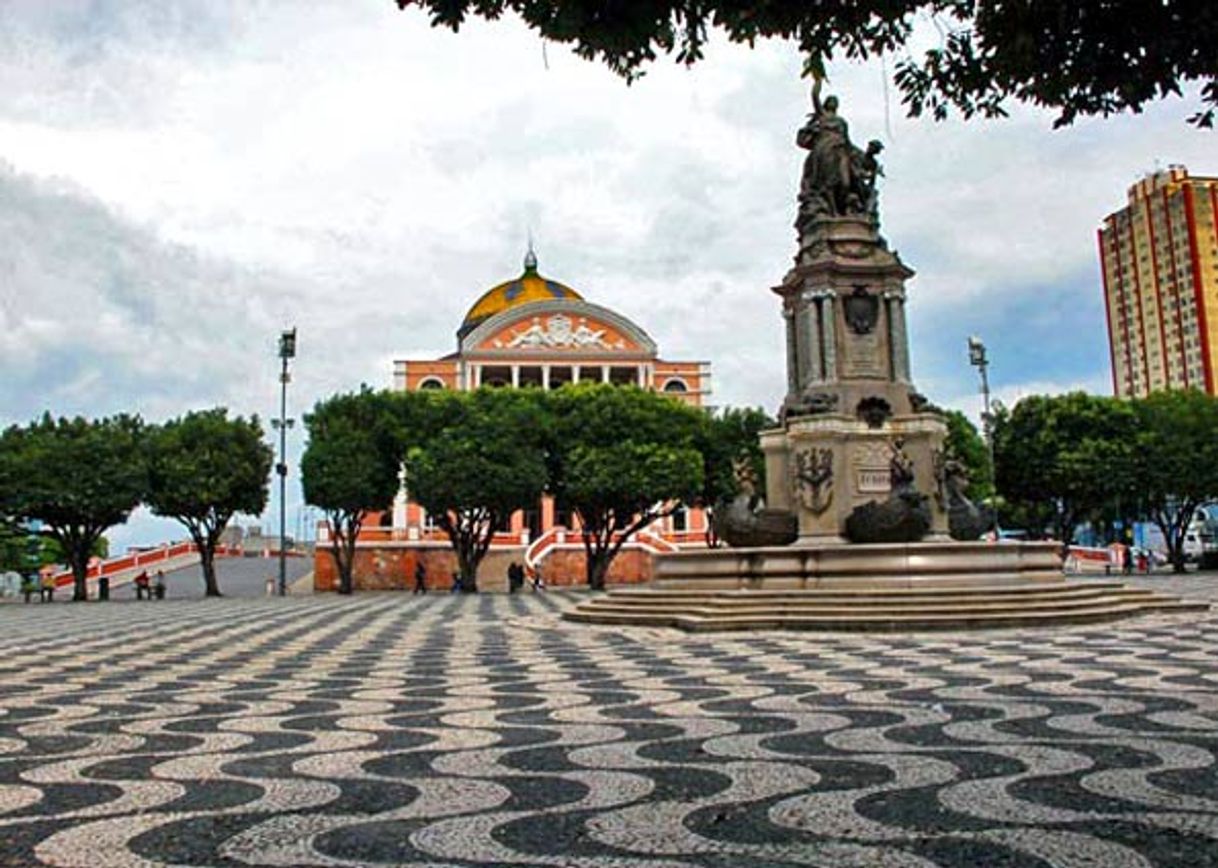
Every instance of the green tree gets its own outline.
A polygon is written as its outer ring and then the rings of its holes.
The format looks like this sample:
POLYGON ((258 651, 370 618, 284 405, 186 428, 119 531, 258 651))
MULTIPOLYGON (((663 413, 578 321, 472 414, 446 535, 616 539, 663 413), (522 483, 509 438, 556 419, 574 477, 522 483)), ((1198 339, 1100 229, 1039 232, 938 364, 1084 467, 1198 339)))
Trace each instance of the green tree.
MULTIPOLYGON (((741 464, 754 483, 758 494, 764 495, 766 488, 766 472, 764 455, 760 443, 760 432, 777 426, 777 422, 761 408, 729 408, 717 413, 708 414, 698 439, 698 448, 703 458, 703 488, 700 499, 703 506, 710 514, 719 504, 730 502, 740 490, 739 470, 741 464)), ((713 547, 720 545, 711 521, 707 523, 706 536, 707 544, 713 547)))
POLYGON ((1184 539, 1190 523, 1199 507, 1218 496, 1218 399, 1196 390, 1155 392, 1146 398, 1132 402, 1139 424, 1136 446, 1130 457, 1128 472, 1141 513, 1154 522, 1162 531, 1174 572, 1184 572, 1184 539))
POLYGON ((87 565, 107 529, 125 521, 147 492, 147 468, 144 456, 144 428, 139 418, 122 415, 98 420, 52 418, 49 414, 26 427, 11 427, 0 436, 0 476, 9 488, 10 511, 14 516, 42 521, 43 533, 58 542, 74 575, 73 600, 87 600, 87 565))
POLYGON ((184 525, 200 553, 206 596, 220 596, 215 567, 215 550, 223 531, 235 513, 260 514, 266 506, 273 452, 263 439, 263 432, 257 417, 229 419, 224 407, 187 414, 151 430, 148 440, 149 489, 146 502, 155 514, 175 519, 184 525))
POLYGON ((22 573, 26 571, 25 533, 18 523, 0 516, 0 573, 12 571, 22 573))
MULTIPOLYGON (((484 389, 462 395, 455 406, 452 398, 430 408, 449 415, 436 433, 409 450, 405 464, 407 486, 411 497, 430 514, 449 539, 458 562, 464 592, 477 591, 477 571, 490 546, 495 530, 517 510, 536 506, 547 484, 547 464, 542 438, 547 426, 545 393, 534 390, 484 389), (462 412, 452 413, 456 405, 462 412)), ((435 423, 422 425, 423 429, 432 429, 435 423)))
POLYGON ((992 475, 988 449, 985 440, 965 414, 956 410, 945 410, 944 415, 948 429, 945 444, 946 453, 963 464, 969 475, 969 485, 965 495, 975 503, 986 503, 993 495, 992 475))
POLYGON ((602 589, 613 559, 630 537, 686 503, 694 503, 704 488, 703 456, 697 449, 706 414, 666 396, 631 387, 583 385, 564 388, 553 393, 554 419, 551 461, 551 487, 560 506, 574 511, 579 518, 585 550, 588 582, 593 589, 602 589))
POLYGON ((1141 111, 1148 103, 1180 92, 1191 83, 1200 83, 1201 108, 1189 121, 1210 127, 1218 101, 1218 19, 1211 0, 1072 0, 1068 2, 1006 2, 999 0, 771 0, 765 3, 724 0, 668 0, 629 4, 600 0, 395 0, 400 9, 416 6, 429 14, 433 25, 458 29, 470 14, 493 20, 513 11, 546 40, 573 45, 577 55, 603 62, 630 80, 659 55, 675 53, 677 61, 690 65, 700 59, 710 29, 720 30, 733 42, 751 45, 763 38, 794 40, 809 57, 809 72, 823 72, 824 62, 840 56, 855 59, 876 55, 894 57, 894 81, 911 116, 928 112, 940 120, 953 108, 965 115, 1003 116, 1006 102, 1015 100, 1056 110, 1058 126, 1081 116, 1141 111), (930 47, 916 53, 911 42, 918 19, 932 23, 940 38, 930 47))
POLYGON ((1076 392, 1057 396, 1034 396, 1023 399, 1008 413, 997 414, 994 430, 998 489, 1026 519, 1029 532, 1039 536, 1049 526, 1055 538, 1068 546, 1078 525, 1121 496, 1128 496, 1130 480, 1124 471, 1136 435, 1137 421, 1129 402, 1076 392))
POLYGON ((365 389, 358 393, 336 396, 318 403, 305 419, 309 440, 301 460, 302 485, 306 502, 322 509, 328 520, 330 531, 329 548, 340 577, 339 593, 350 594, 353 588, 353 572, 357 541, 366 513, 388 509, 399 488, 400 457, 396 418, 389 398, 384 394, 365 389))

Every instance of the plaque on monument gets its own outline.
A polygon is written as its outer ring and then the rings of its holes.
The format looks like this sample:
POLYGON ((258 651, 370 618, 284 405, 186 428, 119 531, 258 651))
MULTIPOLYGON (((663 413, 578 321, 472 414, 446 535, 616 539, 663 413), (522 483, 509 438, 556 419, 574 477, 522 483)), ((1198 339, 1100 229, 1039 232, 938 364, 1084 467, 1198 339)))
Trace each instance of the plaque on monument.
POLYGON ((846 335, 846 350, 842 366, 842 374, 849 377, 871 378, 885 377, 885 366, 883 362, 883 350, 879 335, 873 331, 865 334, 856 334, 850 333, 846 335))
POLYGON ((887 493, 891 491, 891 475, 887 466, 882 467, 860 467, 857 471, 857 491, 861 493, 887 493))

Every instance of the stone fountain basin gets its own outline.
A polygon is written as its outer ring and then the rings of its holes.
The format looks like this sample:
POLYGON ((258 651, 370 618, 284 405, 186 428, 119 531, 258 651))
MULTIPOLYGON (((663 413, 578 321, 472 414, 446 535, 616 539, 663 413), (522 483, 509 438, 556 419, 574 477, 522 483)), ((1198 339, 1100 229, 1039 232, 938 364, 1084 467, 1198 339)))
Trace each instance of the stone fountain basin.
POLYGON ((913 543, 881 544, 832 543, 778 547, 705 549, 659 555, 654 559, 652 585, 657 588, 736 589, 888 588, 892 589, 973 586, 1008 586, 1021 583, 1064 583, 1058 542, 1016 542, 1008 543, 936 541, 913 543))

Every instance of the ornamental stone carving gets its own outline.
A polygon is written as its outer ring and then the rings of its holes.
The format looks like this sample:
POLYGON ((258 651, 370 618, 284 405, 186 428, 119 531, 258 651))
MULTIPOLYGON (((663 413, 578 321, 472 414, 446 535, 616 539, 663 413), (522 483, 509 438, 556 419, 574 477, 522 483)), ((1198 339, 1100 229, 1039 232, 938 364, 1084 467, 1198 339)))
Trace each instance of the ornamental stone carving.
POLYGON ((843 297, 843 313, 847 324, 856 335, 867 335, 873 332, 878 322, 880 302, 878 298, 861 286, 856 286, 852 293, 843 297))
POLYGON ((508 348, 607 349, 616 348, 605 339, 606 329, 593 329, 582 318, 577 326, 573 327, 571 318, 563 314, 557 314, 549 317, 543 324, 541 317, 534 317, 531 325, 514 336, 507 344, 508 348))
POLYGON ((811 448, 795 453, 796 467, 794 477, 796 495, 804 507, 815 515, 820 515, 830 506, 833 496, 833 451, 828 448, 811 448))

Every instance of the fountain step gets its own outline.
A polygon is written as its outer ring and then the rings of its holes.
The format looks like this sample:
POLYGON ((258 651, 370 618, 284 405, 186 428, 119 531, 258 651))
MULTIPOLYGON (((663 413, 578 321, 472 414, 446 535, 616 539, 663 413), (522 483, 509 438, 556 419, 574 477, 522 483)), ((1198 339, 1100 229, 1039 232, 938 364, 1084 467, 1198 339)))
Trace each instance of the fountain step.
POLYGON ((1188 612, 1209 610, 1209 603, 1182 600, 1150 590, 1109 583, 1067 583, 1059 580, 1053 587, 1030 583, 1021 587, 899 590, 889 588, 792 591, 724 591, 717 593, 637 589, 620 590, 584 602, 563 615, 567 620, 606 624, 677 627, 688 630, 796 629, 857 630, 939 629, 954 627, 988 627, 1080 623, 1113 619, 1151 612, 1188 612))

